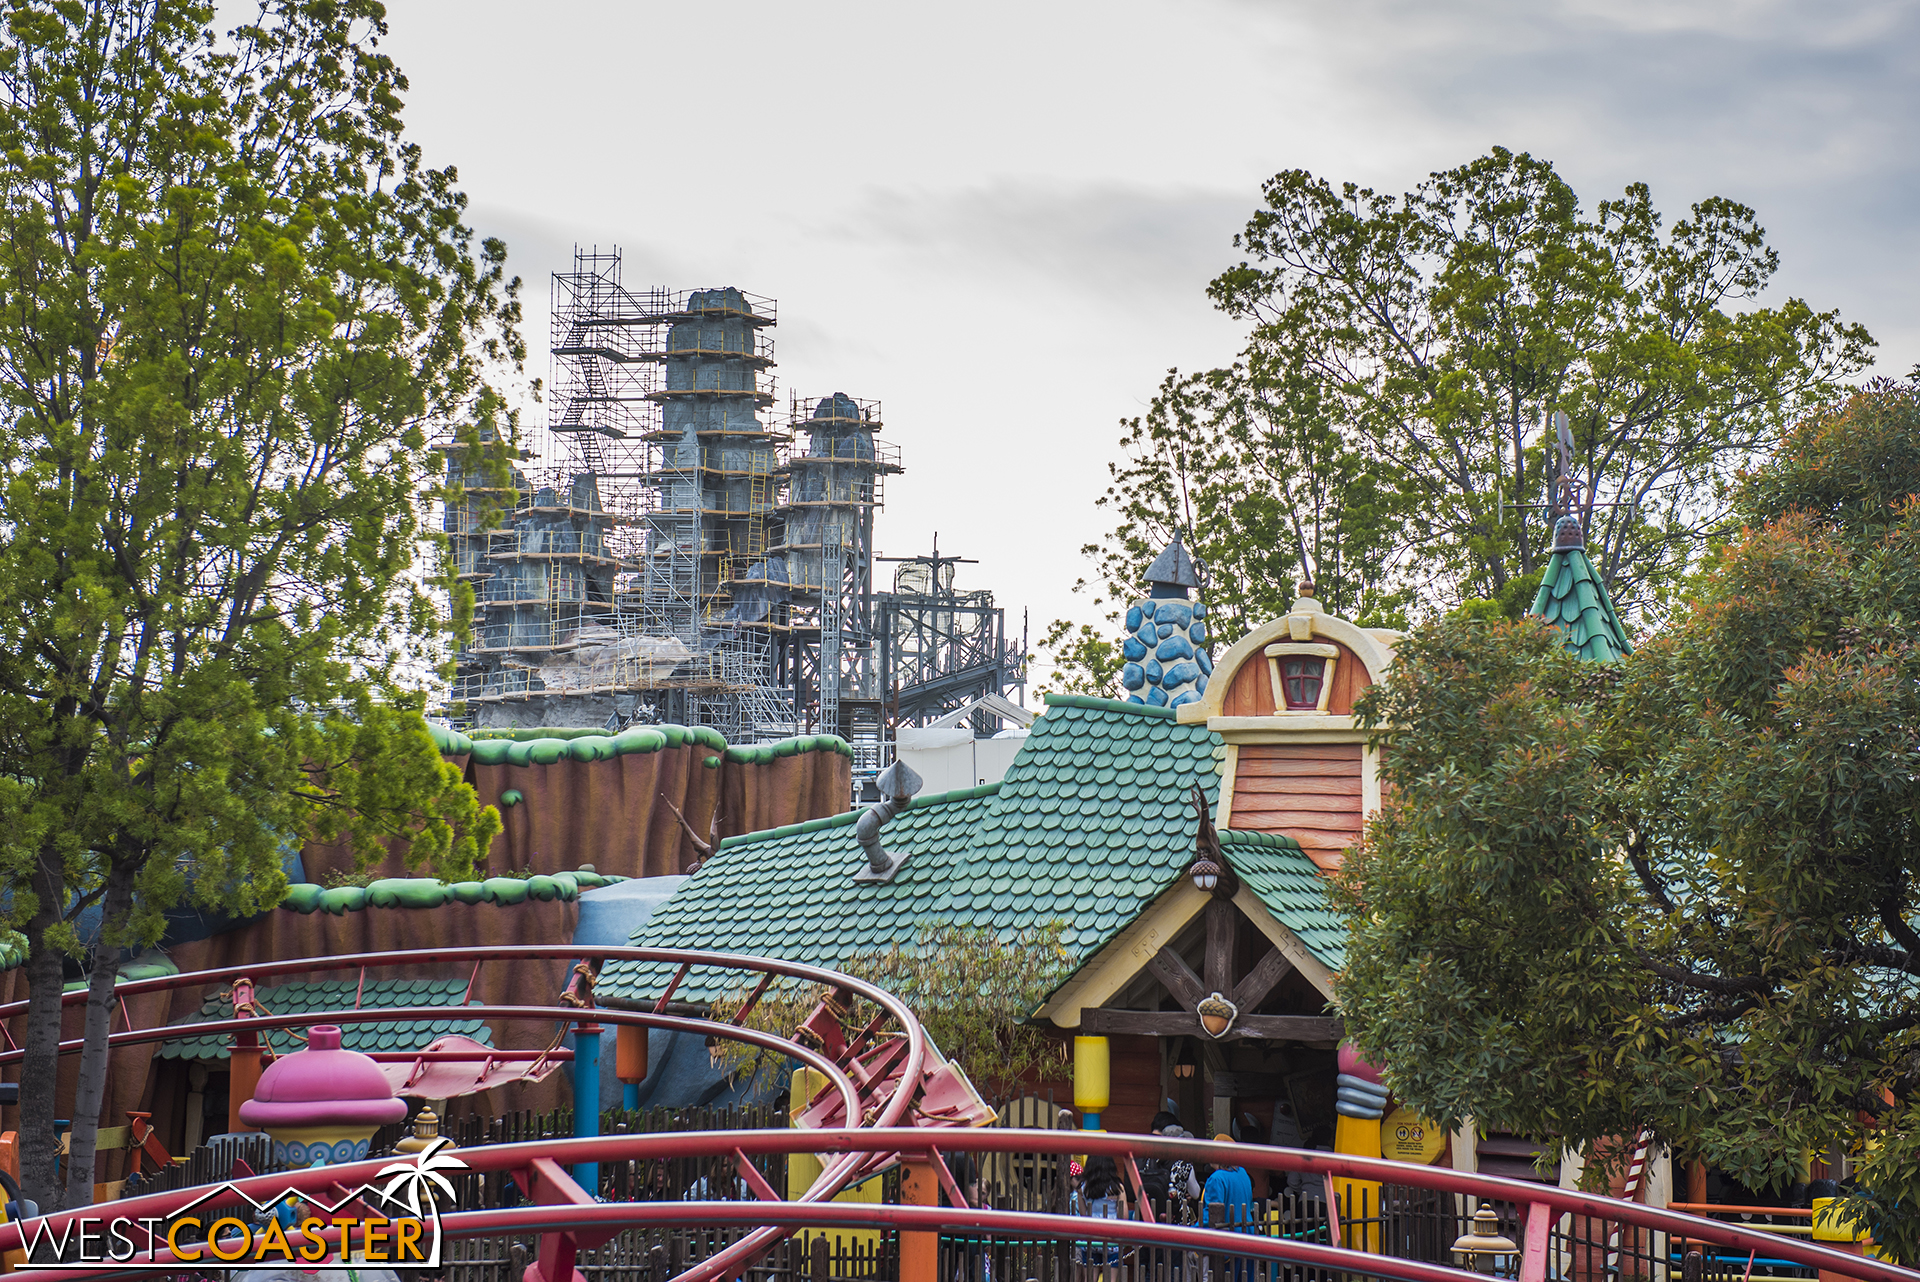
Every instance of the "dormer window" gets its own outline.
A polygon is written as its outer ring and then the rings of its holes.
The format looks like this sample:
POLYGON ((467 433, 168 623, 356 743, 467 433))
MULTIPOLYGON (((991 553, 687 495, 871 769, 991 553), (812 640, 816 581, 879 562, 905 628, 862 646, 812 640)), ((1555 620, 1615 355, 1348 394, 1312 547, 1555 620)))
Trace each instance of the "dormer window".
POLYGON ((1269 644, 1265 649, 1275 709, 1281 713, 1327 713, 1334 672, 1340 651, 1336 645, 1300 640, 1269 644))
POLYGON ((1327 659, 1319 657, 1291 656, 1281 660, 1282 687, 1284 706, 1289 710, 1315 710, 1319 709, 1327 659))

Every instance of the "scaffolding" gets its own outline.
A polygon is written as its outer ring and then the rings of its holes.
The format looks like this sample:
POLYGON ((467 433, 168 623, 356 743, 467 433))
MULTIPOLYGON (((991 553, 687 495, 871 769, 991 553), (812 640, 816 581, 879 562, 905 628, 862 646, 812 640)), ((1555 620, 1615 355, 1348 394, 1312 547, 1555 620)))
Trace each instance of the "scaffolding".
MULTIPOLYGON (((931 555, 897 558, 892 591, 877 597, 876 618, 880 652, 880 681, 886 694, 888 721, 893 726, 924 726, 988 693, 1004 695, 1009 689, 1025 690, 1025 641, 1008 642, 1003 608, 996 605, 991 590, 960 591, 954 587, 955 568, 965 560, 939 554, 937 538, 931 555)), ((990 734, 1002 728, 999 719, 987 711, 975 711, 970 720, 977 733, 990 734)))
POLYGON ((738 616, 762 613, 781 657, 780 669, 795 692, 795 707, 802 726, 837 734, 854 746, 856 773, 878 769, 885 732, 873 629, 874 512, 884 503, 885 477, 902 471, 898 449, 875 436, 883 427, 880 403, 837 392, 823 398, 793 396, 788 404, 785 496, 771 522, 774 540, 764 561, 750 564, 750 577, 735 586, 738 616))
MULTIPOLYGON (((588 725, 667 721, 710 726, 742 744, 823 730, 854 745, 856 775, 870 777, 887 762, 891 721, 913 722, 953 705, 932 691, 1003 690, 1019 676, 990 593, 901 594, 915 572, 904 566, 891 595, 875 596, 874 524, 888 475, 902 471, 898 448, 881 440, 880 403, 840 394, 789 398, 784 423, 772 427, 775 302, 735 288, 630 290, 622 283, 620 252, 576 249, 571 271, 553 274, 551 372, 546 426, 558 464, 539 472, 514 450, 511 486, 474 485, 447 507, 445 523, 457 572, 475 588, 477 610, 471 643, 458 654, 449 711, 479 725, 588 725)), ((460 484, 458 451, 448 450, 449 481, 460 484)))
POLYGON ((499 701, 526 687, 528 670, 544 666, 566 666, 558 656, 618 635, 613 596, 620 563, 608 541, 614 521, 599 499, 597 478, 589 472, 541 479, 514 465, 509 487, 464 475, 461 454, 447 451, 448 480, 462 496, 446 506, 442 523, 457 574, 474 589, 474 628, 466 646, 457 656, 452 699, 470 705, 499 701))
POLYGON ((547 430, 563 458, 549 474, 515 468, 511 495, 479 488, 447 512, 457 570, 475 586, 478 608, 472 644, 459 655, 451 700, 473 721, 494 726, 679 721, 712 725, 735 742, 782 737, 796 729, 792 693, 779 680, 781 655, 764 628, 741 627, 730 602, 728 580, 772 547, 784 475, 783 437, 760 418, 774 401, 772 328, 778 319, 774 301, 736 289, 630 289, 622 283, 620 252, 576 249, 572 269, 553 276, 551 370, 547 430), (504 510, 506 517, 487 529, 489 512, 504 510))

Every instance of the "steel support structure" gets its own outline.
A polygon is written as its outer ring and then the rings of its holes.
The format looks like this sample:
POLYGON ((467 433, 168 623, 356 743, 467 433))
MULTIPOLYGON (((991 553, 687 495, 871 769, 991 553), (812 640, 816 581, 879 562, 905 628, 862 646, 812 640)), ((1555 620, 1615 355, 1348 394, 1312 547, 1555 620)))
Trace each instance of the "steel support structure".
MULTIPOLYGON (((1668 1236, 1772 1257, 1866 1282, 1920 1282, 1919 1270, 1693 1215, 1530 1182, 1318 1151, 1124 1134, 997 1128, 950 1131, 894 1127, 648 1133, 465 1148, 459 1156, 475 1172, 507 1172, 542 1201, 532 1206, 446 1213, 440 1227, 449 1240, 539 1232, 549 1271, 530 1265, 528 1282, 553 1282, 557 1252, 568 1266, 582 1242, 603 1241, 624 1227, 654 1224, 751 1225, 766 1231, 688 1267, 676 1282, 696 1282, 736 1275, 776 1237, 803 1227, 867 1228, 1079 1239, 1090 1236, 1143 1246, 1166 1246, 1412 1282, 1463 1282, 1483 1276, 1467 1270, 1319 1243, 1144 1221, 1101 1221, 1095 1230, 1084 1217, 980 1209, 956 1197, 953 1207, 826 1202, 813 1196, 783 1201, 761 1188, 758 1201, 593 1203, 560 1184, 570 1163, 730 1155, 744 1165, 756 1156, 802 1152, 938 1162, 941 1147, 980 1153, 1065 1153, 1106 1155, 1122 1161, 1156 1156, 1304 1174, 1331 1188, 1338 1178, 1408 1185, 1523 1208, 1519 1282, 1548 1282, 1548 1242, 1555 1221, 1566 1214, 1618 1222, 1668 1236)), ((283 1191, 315 1193, 371 1180, 388 1158, 235 1181, 236 1189, 258 1200, 283 1191)), ((123 1200, 115 1209, 128 1219, 165 1216, 203 1191, 184 1189, 123 1200)), ((13 1275, 21 1282, 123 1277, 125 1271, 26 1268, 13 1275)), ((0 1253, 22 1245, 22 1227, 0 1227, 0 1253)), ((45 1217, 54 1236, 89 1208, 45 1217)), ((332 1232, 316 1236, 337 1246, 332 1232)), ((308 1238, 287 1234, 296 1247, 308 1238)))
MULTIPOLYGON (((646 1010, 569 1006, 467 1006, 461 1013, 478 1019, 534 1019, 665 1028, 734 1040, 774 1051, 821 1073, 828 1085, 810 1108, 872 1125, 610 1135, 464 1148, 459 1157, 471 1171, 508 1172, 535 1205, 446 1213, 440 1227, 449 1240, 539 1232, 540 1251, 523 1282, 570 1282, 576 1254, 633 1225, 667 1224, 753 1225, 753 1233, 680 1273, 678 1282, 706 1282, 738 1276, 782 1238, 803 1227, 890 1228, 927 1243, 940 1231, 1082 1240, 1094 1232, 1083 1217, 971 1208, 948 1172, 942 1152, 1104 1154, 1115 1158, 1136 1182, 1140 1158, 1173 1158, 1299 1173, 1322 1183, 1329 1207, 1338 1206, 1335 1181, 1367 1179, 1524 1207, 1519 1282, 1547 1282, 1552 1229, 1563 1215, 1589 1217, 1734 1251, 1747 1251, 1864 1282, 1920 1282, 1920 1271, 1694 1215, 1529 1182, 1317 1151, 1100 1132, 952 1126, 927 1107, 936 1057, 911 1010, 885 990, 837 972, 783 961, 704 951, 554 945, 387 952, 276 961, 123 983, 120 996, 281 974, 470 961, 557 958, 656 962, 673 969, 646 1010), (678 986, 694 967, 739 970, 761 977, 757 994, 779 978, 821 984, 830 994, 791 1038, 743 1026, 751 1001, 729 1023, 666 1013, 678 986), (758 1202, 599 1203, 571 1176, 605 1162, 731 1155, 758 1202), (918 1172, 916 1189, 936 1179, 953 1205, 831 1203, 845 1185, 896 1161, 918 1172), (794 1152, 832 1155, 798 1199, 784 1200, 751 1171, 753 1158, 794 1152), (880 1018, 855 1033, 840 1026, 847 996, 856 994, 878 1006, 902 1031, 889 1074, 872 1072, 880 1018)), ((1332 1245, 1148 1222, 1100 1221, 1101 1239, 1300 1264, 1336 1272, 1417 1282, 1464 1282, 1473 1272, 1332 1245)), ((319 1021, 380 1022, 433 1018, 445 1007, 380 1008, 234 1018, 193 1024, 195 1036, 307 1026, 319 1021)), ((236 1188, 259 1201, 286 1192, 337 1192, 373 1179, 389 1159, 239 1179, 236 1188)), ((113 1209, 124 1220, 163 1217, 205 1195, 202 1187, 121 1199, 113 1209)), ((123 1276, 128 1270, 24 1267, 18 1282, 123 1276)), ((164 1025, 113 1032, 110 1047, 179 1037, 180 1026, 164 1025)), ((0 1227, 0 1254, 20 1248, 36 1222, 0 1227)), ((84 1209, 44 1217, 44 1228, 58 1238, 84 1209)), ((0 1004, 0 1020, 20 1014, 27 1002, 0 1004)), ((0 1064, 19 1062, 21 1051, 0 1052, 0 1064)), ((79 1052, 77 1039, 61 1043, 61 1054, 79 1052)), ((78 1005, 84 991, 61 999, 78 1005)))

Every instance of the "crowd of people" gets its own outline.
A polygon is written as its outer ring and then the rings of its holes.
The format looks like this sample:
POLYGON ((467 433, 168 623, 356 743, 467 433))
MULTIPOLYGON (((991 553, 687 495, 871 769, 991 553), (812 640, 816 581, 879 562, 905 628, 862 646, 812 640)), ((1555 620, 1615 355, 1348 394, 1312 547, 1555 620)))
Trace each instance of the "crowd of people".
MULTIPOLYGON (((1192 1160, 1152 1157, 1138 1163, 1141 1192, 1155 1207, 1155 1218, 1161 1222, 1252 1232, 1256 1223, 1253 1180, 1245 1166, 1235 1163, 1197 1166, 1192 1160)), ((1072 1213, 1096 1219, 1125 1220, 1142 1218, 1135 1194, 1114 1158, 1095 1154, 1083 1165, 1075 1163, 1070 1167, 1072 1213)), ((1080 1243, 1075 1252, 1080 1263, 1095 1266, 1120 1264, 1122 1249, 1117 1242, 1089 1241, 1080 1243)), ((1150 1133, 1173 1138, 1197 1138, 1170 1112, 1160 1112, 1150 1123, 1150 1133)), ((1185 1253, 1169 1251, 1171 1271, 1176 1277, 1185 1271, 1185 1253)), ((1222 1132, 1211 1137, 1215 1142, 1234 1143, 1234 1136, 1222 1132)))

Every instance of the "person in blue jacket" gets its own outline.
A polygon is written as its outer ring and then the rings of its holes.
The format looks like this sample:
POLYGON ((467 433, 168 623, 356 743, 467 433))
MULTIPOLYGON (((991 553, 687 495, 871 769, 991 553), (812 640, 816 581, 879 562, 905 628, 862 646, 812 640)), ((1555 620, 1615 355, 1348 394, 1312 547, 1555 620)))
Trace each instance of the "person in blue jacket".
MULTIPOLYGON (((1251 1177, 1244 1167, 1236 1164, 1217 1166, 1205 1182, 1202 1198, 1202 1225, 1250 1233, 1254 1231, 1254 1214, 1251 1177)), ((1253 1277, 1251 1261, 1235 1257, 1230 1275, 1235 1282, 1253 1277)), ((1232 1143, 1232 1136, 1217 1133, 1213 1138, 1216 1143, 1232 1143)))
MULTIPOLYGON (((1252 1180, 1246 1169, 1238 1165, 1216 1167, 1206 1181, 1203 1191, 1202 1224, 1211 1227, 1225 1227, 1238 1231, 1250 1231, 1253 1223, 1252 1180), (1209 1217, 1221 1214, 1223 1209, 1225 1218, 1218 1220, 1209 1217)), ((1232 1143, 1231 1136, 1217 1133, 1213 1138, 1216 1143, 1232 1143)))

